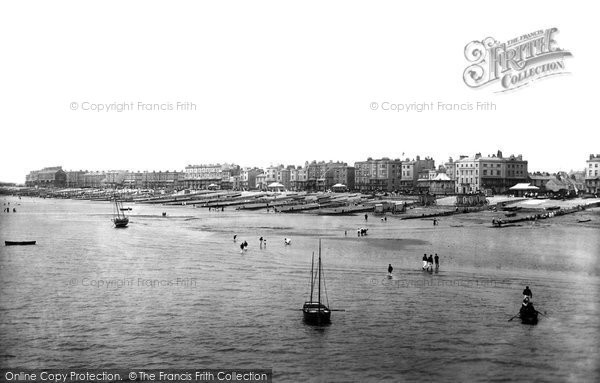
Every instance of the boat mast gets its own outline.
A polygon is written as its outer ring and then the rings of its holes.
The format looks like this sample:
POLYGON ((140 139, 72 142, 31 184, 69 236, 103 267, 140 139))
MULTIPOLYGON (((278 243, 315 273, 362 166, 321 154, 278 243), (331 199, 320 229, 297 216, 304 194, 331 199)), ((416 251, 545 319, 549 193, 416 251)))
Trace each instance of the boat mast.
POLYGON ((314 250, 312 254, 311 267, 311 287, 310 300, 311 304, 313 300, 314 282, 314 250))
POLYGON ((318 270, 318 310, 320 313, 321 309, 321 241, 319 238, 319 251, 318 270))

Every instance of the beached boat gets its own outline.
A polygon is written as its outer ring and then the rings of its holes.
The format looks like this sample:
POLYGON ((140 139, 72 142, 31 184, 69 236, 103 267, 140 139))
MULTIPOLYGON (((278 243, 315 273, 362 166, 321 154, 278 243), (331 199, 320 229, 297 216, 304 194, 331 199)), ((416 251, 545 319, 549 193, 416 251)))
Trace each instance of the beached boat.
POLYGON ((581 219, 576 222, 581 223, 589 222, 592 220, 590 219, 581 219))
POLYGON ((36 243, 36 241, 5 241, 5 246, 11 246, 28 245, 35 245, 36 243))
POLYGON ((505 216, 508 217, 515 217, 517 213, 513 211, 514 212, 509 212, 505 213, 505 216))
MULTIPOLYGON (((311 279, 310 288, 311 286, 310 300, 304 303, 303 308, 303 318, 305 323, 315 325, 322 325, 330 323, 331 311, 328 306, 321 301, 322 270, 321 255, 321 242, 319 239, 319 247, 317 271, 314 273, 314 252, 311 263, 311 279), (313 298, 315 283, 317 283, 317 301, 314 301, 313 298)), ((327 301, 326 291, 325 293, 325 300, 327 301)))
POLYGON ((122 203, 115 197, 114 196, 115 208, 115 213, 113 218, 113 222, 116 228, 123 228, 127 226, 129 222, 129 220, 125 215, 123 211, 122 203))

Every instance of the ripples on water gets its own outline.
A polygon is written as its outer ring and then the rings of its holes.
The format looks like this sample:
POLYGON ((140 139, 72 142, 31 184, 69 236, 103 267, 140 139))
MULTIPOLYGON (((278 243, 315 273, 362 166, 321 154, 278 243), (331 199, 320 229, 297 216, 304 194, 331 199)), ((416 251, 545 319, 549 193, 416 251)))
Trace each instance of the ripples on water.
POLYGON ((0 366, 38 368, 82 367, 91 368, 273 368, 275 381, 425 380, 510 380, 597 381, 599 377, 599 230, 574 226, 574 217, 557 218, 551 225, 490 229, 487 223, 445 218, 435 229, 428 220, 401 221, 391 217, 384 224, 373 215, 366 224, 362 217, 323 217, 227 211, 219 213, 185 207, 134 205, 128 229, 112 228, 110 203, 59 200, 9 199, 19 212, 0 216, 1 240, 38 240, 38 246, 0 248, 0 366), (318 236, 323 238, 323 258, 330 306, 347 312, 333 312, 331 326, 316 328, 302 324, 300 309, 308 294, 311 253, 317 250, 318 236), (532 286, 537 310, 548 313, 536 327, 506 321, 517 312, 525 284, 532 286), (420 272, 420 260, 424 252, 441 255, 440 273, 420 272), (369 227, 369 237, 357 238, 355 229, 360 226, 369 227), (394 280, 385 278, 388 262, 394 264, 394 280), (247 239, 249 250, 240 255, 239 242, 247 239), (267 248, 259 249, 258 237, 267 237, 267 248), (96 281, 110 281, 111 286, 89 286, 96 281), (292 237, 292 246, 283 246, 283 237, 292 237))

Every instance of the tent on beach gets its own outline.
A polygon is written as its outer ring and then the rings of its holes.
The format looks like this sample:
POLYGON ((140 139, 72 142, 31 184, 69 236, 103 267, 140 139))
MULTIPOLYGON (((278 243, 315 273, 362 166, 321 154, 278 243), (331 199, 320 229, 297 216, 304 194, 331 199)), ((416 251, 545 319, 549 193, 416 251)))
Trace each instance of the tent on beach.
POLYGON ((539 188, 535 186, 533 186, 529 183, 519 183, 508 189, 516 194, 514 195, 517 196, 521 196, 529 192, 536 192, 540 189, 539 188))
POLYGON ((347 186, 343 184, 339 183, 338 183, 334 185, 330 188, 335 192, 343 192, 347 191, 347 186))
POLYGON ((285 190, 285 186, 283 184, 276 182, 274 182, 268 185, 267 186, 268 191, 281 192, 282 192, 285 190))

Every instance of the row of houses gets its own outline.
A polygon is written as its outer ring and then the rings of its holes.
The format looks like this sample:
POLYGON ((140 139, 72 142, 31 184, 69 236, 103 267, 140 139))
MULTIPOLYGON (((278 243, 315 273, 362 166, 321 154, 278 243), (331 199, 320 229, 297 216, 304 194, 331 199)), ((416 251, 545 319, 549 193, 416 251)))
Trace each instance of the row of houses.
POLYGON ((142 172, 124 171, 117 170, 111 171, 89 171, 85 170, 65 171, 60 166, 44 168, 36 171, 32 171, 26 175, 26 186, 35 187, 83 188, 119 188, 162 189, 171 190, 180 188, 183 177, 183 172, 177 171, 154 171, 150 172, 146 171, 142 172))
POLYGON ((505 193, 515 184, 530 183, 542 192, 565 189, 596 194, 600 185, 600 155, 590 155, 585 171, 573 174, 559 173, 529 173, 527 161, 520 155, 503 156, 502 151, 484 156, 480 153, 470 156, 460 156, 458 160, 451 159, 436 168, 434 160, 430 157, 409 159, 372 158, 356 162, 352 166, 340 161, 307 161, 303 166, 277 165, 264 168, 244 167, 234 164, 211 164, 189 165, 182 171, 165 171, 139 172, 120 170, 97 172, 83 171, 65 171, 60 167, 52 167, 30 172, 26 178, 26 186, 83 188, 88 187, 132 188, 173 190, 190 189, 194 190, 203 189, 265 190, 271 185, 280 185, 281 189, 316 191, 336 189, 359 191, 364 193, 381 192, 408 192, 438 194, 505 193))

